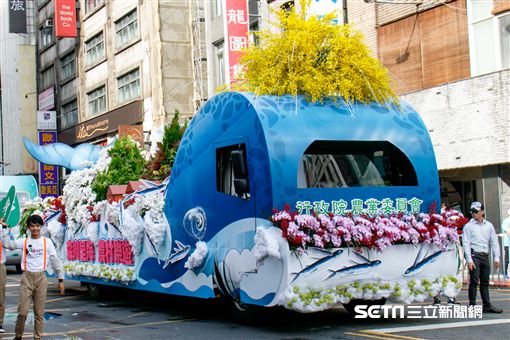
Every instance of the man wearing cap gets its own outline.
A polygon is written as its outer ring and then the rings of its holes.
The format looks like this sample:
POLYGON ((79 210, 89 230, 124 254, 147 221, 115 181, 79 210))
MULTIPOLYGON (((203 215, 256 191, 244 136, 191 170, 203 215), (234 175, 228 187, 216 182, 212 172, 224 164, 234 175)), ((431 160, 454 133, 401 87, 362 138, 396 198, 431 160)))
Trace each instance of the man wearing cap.
POLYGON ((494 227, 491 223, 484 218, 484 205, 476 201, 471 204, 470 210, 473 218, 464 226, 463 233, 463 245, 465 253, 465 257, 470 274, 469 291, 469 305, 476 305, 476 300, 478 280, 480 283, 480 289, 483 305, 483 312, 492 313, 500 313, 503 311, 495 307, 491 304, 489 294, 490 265, 489 256, 489 251, 492 251, 495 267, 499 269, 500 263, 500 251, 498 242, 494 227))

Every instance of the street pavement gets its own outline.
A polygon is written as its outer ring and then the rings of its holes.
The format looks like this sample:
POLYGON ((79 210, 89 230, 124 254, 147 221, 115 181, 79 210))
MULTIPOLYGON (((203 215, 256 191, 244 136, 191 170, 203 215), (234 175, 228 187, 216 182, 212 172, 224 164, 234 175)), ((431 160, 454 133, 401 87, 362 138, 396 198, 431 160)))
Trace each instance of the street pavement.
MULTIPOLYGON (((222 300, 205 300, 171 296, 124 289, 111 290, 100 298, 94 300, 88 296, 85 288, 75 281, 66 281, 66 295, 60 296, 52 278, 49 285, 45 321, 45 339, 193 339, 276 339, 295 340, 318 339, 453 339, 457 340, 484 339, 505 339, 510 333, 510 288, 491 288, 491 297, 494 305, 505 310, 503 314, 484 314, 479 318, 447 318, 425 319, 398 318, 388 319, 355 319, 340 306, 324 312, 308 314, 293 313, 282 308, 258 310, 242 323, 233 319, 230 313, 229 305, 222 300)), ((16 314, 20 275, 9 270, 7 281, 7 311, 4 323, 5 332, 0 339, 12 339, 16 314)), ((33 314, 27 320, 25 339, 33 338, 33 314)), ((457 300, 463 305, 468 305, 467 291, 464 287, 457 300)), ((427 303, 411 304, 416 308, 431 305, 427 303)))

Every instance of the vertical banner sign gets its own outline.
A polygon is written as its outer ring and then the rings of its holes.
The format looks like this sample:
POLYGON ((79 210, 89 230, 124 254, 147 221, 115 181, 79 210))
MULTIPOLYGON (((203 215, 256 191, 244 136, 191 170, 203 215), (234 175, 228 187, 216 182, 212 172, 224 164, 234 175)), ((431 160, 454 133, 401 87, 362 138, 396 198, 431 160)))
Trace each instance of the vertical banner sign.
MULTIPOLYGON (((39 182, 40 194, 41 198, 49 197, 50 196, 54 197, 58 197, 58 182, 59 178, 58 173, 58 166, 43 164, 45 163, 39 163, 39 182)), ((39 137, 39 145, 45 145, 49 144, 56 143, 57 135, 57 131, 38 131, 39 137)))
POLYGON ((227 54, 225 59, 226 65, 226 73, 227 85, 231 83, 240 72, 240 60, 243 54, 242 50, 248 47, 249 17, 247 0, 225 0, 225 13, 224 18, 225 26, 225 43, 227 54))
POLYGON ((54 0, 55 10, 55 37, 77 37, 76 16, 76 7, 75 0, 54 0))
POLYGON ((26 0, 9 0, 9 33, 27 33, 26 12, 26 0))

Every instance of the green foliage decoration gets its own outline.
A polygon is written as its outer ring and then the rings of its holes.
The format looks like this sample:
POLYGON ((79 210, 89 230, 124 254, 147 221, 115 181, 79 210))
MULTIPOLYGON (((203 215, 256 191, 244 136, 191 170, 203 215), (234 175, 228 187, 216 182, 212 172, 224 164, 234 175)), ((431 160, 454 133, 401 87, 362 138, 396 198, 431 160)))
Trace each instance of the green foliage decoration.
POLYGON ((96 201, 100 201, 106 199, 107 190, 110 185, 119 185, 126 184, 130 181, 135 181, 139 179, 144 167, 144 160, 141 154, 138 144, 129 136, 127 137, 122 137, 116 140, 112 148, 108 151, 111 161, 107 171, 98 173, 92 185, 93 192, 96 193, 96 201))
POLYGON ((142 177, 146 179, 159 180, 163 180, 169 176, 172 168, 180 141, 187 126, 187 122, 181 127, 179 123, 179 111, 176 110, 170 125, 164 126, 163 138, 162 142, 157 143, 157 153, 149 160, 145 166, 144 172, 142 177))

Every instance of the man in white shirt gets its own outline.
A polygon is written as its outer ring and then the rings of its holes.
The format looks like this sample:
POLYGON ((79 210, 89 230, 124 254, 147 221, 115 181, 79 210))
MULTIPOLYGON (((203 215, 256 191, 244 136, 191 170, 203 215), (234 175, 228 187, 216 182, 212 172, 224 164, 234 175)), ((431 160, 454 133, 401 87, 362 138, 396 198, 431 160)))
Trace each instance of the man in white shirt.
MULTIPOLYGON (((44 312, 46 300, 47 288, 47 282, 45 272, 49 261, 57 275, 59 284, 60 293, 64 294, 63 273, 63 266, 57 255, 55 248, 51 240, 41 236, 41 228, 44 223, 41 217, 37 215, 32 215, 27 220, 27 226, 29 231, 29 235, 26 239, 10 240, 5 232, 2 236, 2 243, 4 247, 11 250, 18 249, 22 249, 22 261, 21 265, 23 272, 20 284, 20 293, 18 307, 18 314, 15 329, 15 339, 22 339, 26 319, 28 314, 31 300, 33 302, 34 316, 34 339, 41 339, 43 333, 44 321, 44 312)), ((4 222, 0 223, 5 227, 4 222)))
POLYGON ((500 313, 503 311, 495 307, 491 304, 489 294, 490 267, 489 252, 492 252, 495 267, 499 269, 500 263, 500 249, 494 227, 491 223, 484 218, 484 205, 476 201, 471 204, 470 210, 473 218, 464 226, 463 233, 463 244, 466 260, 470 275, 470 280, 468 293, 470 305, 476 305, 477 285, 480 280, 480 291, 483 304, 483 311, 489 313, 500 313))

